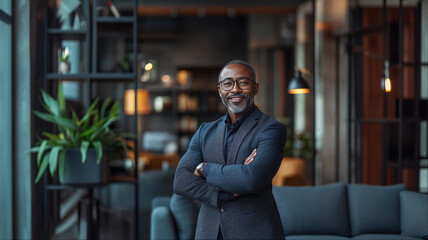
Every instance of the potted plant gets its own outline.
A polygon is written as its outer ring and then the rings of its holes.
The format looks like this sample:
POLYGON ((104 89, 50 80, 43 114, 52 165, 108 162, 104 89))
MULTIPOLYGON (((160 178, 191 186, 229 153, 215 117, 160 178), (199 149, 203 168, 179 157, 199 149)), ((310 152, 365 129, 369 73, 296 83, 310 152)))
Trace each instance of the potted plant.
POLYGON ((57 51, 59 51, 58 56, 59 54, 59 60, 58 73, 63 74, 65 74, 69 72, 70 70, 70 65, 69 60, 68 62, 70 52, 68 47, 64 47, 66 48, 61 48, 57 51))
POLYGON ((71 117, 67 117, 66 103, 61 86, 58 89, 58 95, 56 100, 42 90, 42 103, 47 113, 36 111, 33 112, 40 118, 55 125, 57 129, 57 133, 47 132, 43 132, 35 146, 31 148, 31 152, 37 152, 37 162, 39 169, 36 179, 37 183, 43 175, 47 168, 52 176, 58 171, 59 181, 64 184, 102 184, 107 181, 108 167, 106 159, 106 152, 109 151, 111 155, 119 153, 126 154, 126 150, 131 148, 125 144, 122 135, 111 129, 111 124, 118 120, 118 102, 112 102, 110 98, 106 99, 102 104, 98 104, 98 99, 94 101, 82 118, 79 118, 73 109, 70 109, 71 117))

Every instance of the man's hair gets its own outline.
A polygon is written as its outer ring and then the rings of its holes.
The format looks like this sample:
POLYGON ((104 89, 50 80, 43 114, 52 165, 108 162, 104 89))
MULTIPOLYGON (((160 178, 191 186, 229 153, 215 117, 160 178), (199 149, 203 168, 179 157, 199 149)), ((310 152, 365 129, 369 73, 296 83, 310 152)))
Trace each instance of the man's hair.
POLYGON ((228 65, 237 64, 245 66, 249 69, 251 73, 251 77, 254 82, 258 82, 256 80, 256 74, 254 70, 250 64, 244 61, 240 60, 233 60, 224 65, 224 66, 221 70, 218 79, 219 82, 221 80, 220 77, 220 76, 222 72, 228 65))

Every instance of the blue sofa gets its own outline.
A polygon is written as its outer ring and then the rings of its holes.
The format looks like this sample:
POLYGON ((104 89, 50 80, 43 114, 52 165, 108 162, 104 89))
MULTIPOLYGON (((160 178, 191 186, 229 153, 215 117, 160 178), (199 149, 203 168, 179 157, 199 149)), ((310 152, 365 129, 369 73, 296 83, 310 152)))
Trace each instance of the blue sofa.
MULTIPOLYGON (((311 187, 273 187, 273 193, 277 203, 287 240, 342 240, 355 239, 378 240, 413 240, 428 239, 428 195, 406 191, 405 185, 377 186, 371 185, 334 183, 321 186, 311 187)), ((193 239, 199 206, 195 201, 177 195, 171 197, 155 198, 152 203, 151 226, 151 239, 193 239)))
MULTIPOLYGON (((167 169, 165 170, 152 170, 141 172, 139 174, 139 184, 138 188, 139 200, 139 223, 138 230, 140 239, 150 239, 150 220, 152 205, 152 200, 157 197, 170 196, 173 194, 173 181, 175 173, 175 169, 167 169)), ((133 218, 132 213, 135 205, 134 198, 135 187, 133 184, 119 183, 111 183, 98 191, 97 196, 99 198, 101 205, 114 212, 122 212, 120 216, 126 216, 128 221, 132 222, 133 218)), ((131 240, 133 237, 133 229, 128 229, 131 240)))

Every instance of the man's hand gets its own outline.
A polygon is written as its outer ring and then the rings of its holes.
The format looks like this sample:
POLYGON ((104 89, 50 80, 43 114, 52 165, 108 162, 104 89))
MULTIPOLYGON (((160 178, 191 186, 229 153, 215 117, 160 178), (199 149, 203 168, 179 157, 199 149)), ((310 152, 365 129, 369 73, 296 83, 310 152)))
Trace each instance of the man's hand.
POLYGON ((194 172, 194 176, 195 175, 199 177, 203 177, 202 170, 203 172, 203 168, 206 164, 206 162, 202 162, 204 163, 198 164, 199 165, 195 168, 194 172))
POLYGON ((252 163, 257 155, 257 149, 254 149, 252 153, 248 156, 244 163, 244 165, 248 165, 252 163))
MULTIPOLYGON (((257 155, 257 149, 254 149, 252 153, 247 157, 244 163, 244 165, 248 165, 252 163, 257 155)), ((236 194, 236 193, 232 195, 235 197, 235 198, 240 196, 240 194, 236 194)))

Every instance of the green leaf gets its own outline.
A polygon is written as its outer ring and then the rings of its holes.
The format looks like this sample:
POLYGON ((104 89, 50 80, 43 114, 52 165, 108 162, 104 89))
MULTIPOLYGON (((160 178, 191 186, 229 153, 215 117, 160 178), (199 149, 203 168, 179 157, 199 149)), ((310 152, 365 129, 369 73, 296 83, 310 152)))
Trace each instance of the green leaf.
POLYGON ((61 127, 67 128, 75 130, 78 130, 78 127, 74 122, 67 118, 59 116, 52 116, 52 115, 36 111, 33 112, 40 118, 44 120, 55 124, 61 127))
POLYGON ((49 153, 45 155, 43 159, 42 163, 39 169, 38 174, 35 181, 37 183, 43 175, 43 174, 49 163, 49 157, 50 153, 49 153))
POLYGON ((44 103, 46 104, 47 110, 51 113, 56 116, 62 115, 62 111, 61 107, 58 103, 58 102, 45 92, 46 91, 41 90, 44 103))
POLYGON ((88 141, 82 141, 80 149, 82 156, 82 163, 85 163, 87 156, 87 151, 90 144, 88 141))
POLYGON ((94 110, 97 105, 98 101, 98 99, 96 99, 91 105, 88 110, 84 117, 81 120, 81 122, 85 122, 89 120, 92 115, 94 114, 94 110))
POLYGON ((64 98, 62 86, 59 83, 58 85, 58 90, 57 101, 62 111, 62 113, 64 113, 66 109, 66 107, 65 98, 64 98))
POLYGON ((50 139, 55 141, 59 140, 60 137, 58 135, 46 132, 43 132, 42 135, 45 136, 50 139))
POLYGON ((105 112, 107 108, 111 101, 111 98, 108 98, 103 102, 100 113, 101 118, 105 117, 105 112))
POLYGON ((117 117, 119 110, 119 103, 117 100, 113 105, 110 111, 109 117, 111 118, 115 117, 113 118, 117 117))
POLYGON ((72 120, 75 124, 76 123, 77 126, 80 126, 81 125, 81 121, 79 121, 78 117, 74 110, 71 111, 72 115, 72 120))
POLYGON ((95 141, 92 143, 95 148, 97 156, 97 164, 99 164, 102 158, 103 154, 103 150, 102 145, 100 141, 95 141))
POLYGON ((57 168, 58 162, 58 154, 61 149, 62 151, 62 147, 58 146, 54 146, 56 147, 53 147, 50 153, 49 164, 49 168, 51 175, 52 176, 53 176, 57 168))
POLYGON ((43 140, 40 146, 40 149, 37 155, 37 165, 40 166, 40 163, 44 152, 48 141, 47 140, 43 140))
POLYGON ((59 152, 59 163, 58 168, 60 181, 62 182, 64 181, 65 171, 65 156, 66 152, 67 151, 63 150, 59 152))

